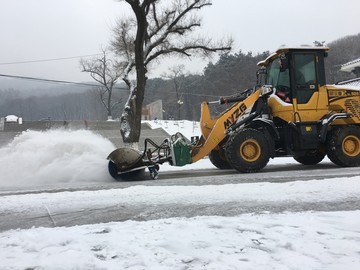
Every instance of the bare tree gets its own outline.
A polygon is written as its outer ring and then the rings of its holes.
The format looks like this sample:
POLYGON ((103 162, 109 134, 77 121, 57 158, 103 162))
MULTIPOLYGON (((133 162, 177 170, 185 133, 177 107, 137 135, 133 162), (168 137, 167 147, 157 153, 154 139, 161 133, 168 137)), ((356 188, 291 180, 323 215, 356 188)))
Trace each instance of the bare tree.
POLYGON ((127 76, 133 69, 136 74, 134 82, 131 82, 126 75, 123 79, 130 88, 130 95, 121 118, 120 130, 123 137, 124 142, 132 144, 138 142, 140 136, 141 118, 141 114, 146 82, 147 79, 146 74, 151 64, 165 56, 175 55, 188 57, 190 58, 192 54, 207 57, 216 52, 230 50, 232 42, 231 38, 225 42, 216 43, 211 40, 212 39, 189 35, 202 25, 199 16, 195 13, 203 8, 212 5, 211 0, 173 0, 170 4, 166 5, 165 1, 157 0, 119 0, 125 2, 130 5, 135 17, 134 19, 123 19, 119 21, 115 30, 115 38, 112 43, 113 47, 118 54, 124 58, 124 63, 127 63, 127 76))
POLYGON ((168 73, 163 74, 163 78, 164 77, 172 81, 176 96, 177 110, 177 119, 180 120, 181 116, 181 108, 184 102, 183 100, 181 91, 183 91, 182 86, 182 82, 184 79, 185 74, 184 73, 185 66, 183 65, 178 65, 171 68, 170 68, 168 73))
POLYGON ((119 64, 115 60, 109 56, 109 52, 102 48, 102 53, 97 57, 88 60, 84 59, 81 59, 80 62, 83 72, 87 72, 100 85, 97 89, 98 95, 102 104, 105 108, 107 112, 108 120, 113 118, 113 109, 121 103, 121 99, 114 100, 113 95, 114 88, 118 80, 122 77, 124 73, 123 69, 119 68, 119 64))

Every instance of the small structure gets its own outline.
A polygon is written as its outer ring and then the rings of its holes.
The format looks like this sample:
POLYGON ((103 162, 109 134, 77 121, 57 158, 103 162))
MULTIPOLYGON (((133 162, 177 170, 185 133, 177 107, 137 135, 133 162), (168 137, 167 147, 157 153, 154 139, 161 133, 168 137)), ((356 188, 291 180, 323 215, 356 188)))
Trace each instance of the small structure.
POLYGON ((142 109, 142 120, 163 120, 163 109, 162 100, 160 99, 146 105, 146 107, 142 109))
POLYGON ((5 123, 15 123, 22 124, 22 118, 19 117, 15 115, 9 115, 5 117, 5 123))

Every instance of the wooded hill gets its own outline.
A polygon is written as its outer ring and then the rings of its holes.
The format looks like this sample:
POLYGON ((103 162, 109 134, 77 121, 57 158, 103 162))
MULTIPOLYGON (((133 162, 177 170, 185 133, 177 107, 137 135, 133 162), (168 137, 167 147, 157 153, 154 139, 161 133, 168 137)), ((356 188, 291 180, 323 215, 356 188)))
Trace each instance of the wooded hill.
MULTIPOLYGON (((221 96, 227 96, 254 86, 256 82, 257 63, 268 56, 270 52, 265 52, 257 54, 239 51, 239 52, 223 54, 216 63, 209 63, 205 68, 202 75, 186 74, 185 70, 179 75, 175 75, 168 79, 160 78, 148 79, 147 84, 144 105, 159 99, 163 99, 164 118, 199 120, 201 102, 205 100, 210 101, 216 100, 221 96)), ((77 87, 64 85, 58 86, 50 85, 46 88, 40 89, 34 87, 25 91, 18 84, 11 86, 8 79, 6 84, 0 79, 0 117, 12 114, 20 116, 25 120, 37 120, 49 117, 54 120, 105 120, 107 116, 106 112, 99 100, 95 89, 91 87, 77 87)), ((326 61, 326 74, 328 84, 353 78, 353 74, 340 71, 341 64, 351 61, 360 57, 360 34, 344 37, 326 44, 330 49, 329 55, 326 61)), ((114 111, 114 118, 119 117, 128 95, 128 91, 119 88, 113 97, 123 101, 114 111)), ((219 112, 225 109, 220 107, 219 112)), ((29 85, 28 81, 23 83, 29 85)))

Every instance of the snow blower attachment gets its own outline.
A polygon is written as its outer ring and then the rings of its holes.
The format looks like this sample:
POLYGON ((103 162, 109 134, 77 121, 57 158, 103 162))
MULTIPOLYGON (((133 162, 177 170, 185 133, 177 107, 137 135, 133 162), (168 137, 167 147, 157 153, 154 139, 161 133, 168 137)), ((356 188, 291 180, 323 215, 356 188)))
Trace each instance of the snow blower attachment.
POLYGON ((360 90, 342 83, 335 85, 326 85, 324 67, 324 59, 327 55, 328 47, 281 48, 258 63, 257 82, 255 87, 216 102, 202 102, 201 107, 201 117, 200 122, 201 136, 189 142, 179 132, 158 145, 149 139, 145 140, 145 149, 142 153, 133 149, 119 148, 109 155, 109 172, 115 179, 133 179, 134 175, 148 168, 153 179, 158 177, 159 166, 165 162, 177 167, 193 163, 207 156, 214 166, 220 169, 233 169, 245 173, 258 172, 266 166, 270 158, 286 156, 291 156, 300 163, 306 165, 314 165, 322 161, 326 155, 334 164, 344 167, 360 166, 360 90), (215 117, 211 117, 209 103, 228 104, 225 110, 215 117))
POLYGON ((121 179, 125 180, 134 177, 146 168, 148 168, 152 179, 157 179, 158 175, 159 165, 167 162, 171 165, 176 166, 183 166, 191 163, 191 158, 190 147, 184 136, 181 133, 177 133, 169 139, 164 140, 159 146, 150 139, 145 139, 145 146, 143 152, 130 148, 119 148, 113 151, 108 157, 109 163, 108 168, 111 176, 116 179, 121 179))

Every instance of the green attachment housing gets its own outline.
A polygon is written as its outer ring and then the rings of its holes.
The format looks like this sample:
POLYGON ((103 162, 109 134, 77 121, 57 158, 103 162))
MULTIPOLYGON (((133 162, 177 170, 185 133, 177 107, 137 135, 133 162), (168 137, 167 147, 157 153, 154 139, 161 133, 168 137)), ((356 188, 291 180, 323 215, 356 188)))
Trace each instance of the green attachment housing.
POLYGON ((192 163, 190 146, 187 143, 187 142, 180 138, 178 138, 172 145, 172 156, 173 166, 183 166, 192 163))

